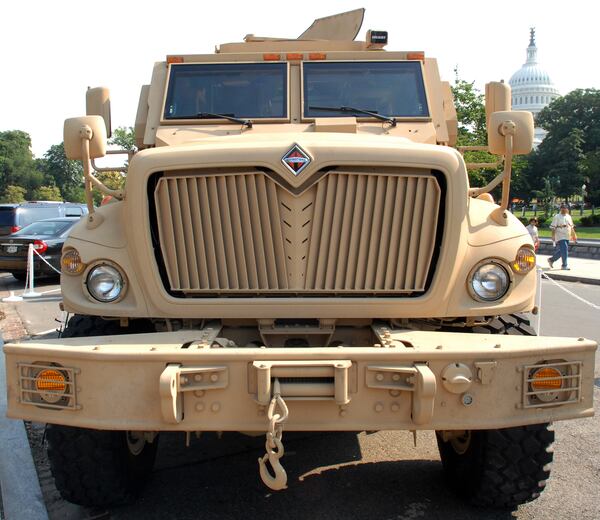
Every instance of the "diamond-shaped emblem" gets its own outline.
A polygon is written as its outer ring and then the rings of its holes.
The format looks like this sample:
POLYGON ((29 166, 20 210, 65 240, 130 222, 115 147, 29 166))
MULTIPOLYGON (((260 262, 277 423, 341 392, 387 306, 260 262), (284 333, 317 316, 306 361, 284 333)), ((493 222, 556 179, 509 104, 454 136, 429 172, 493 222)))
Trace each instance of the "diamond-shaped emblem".
POLYGON ((296 143, 282 158, 282 163, 296 176, 300 174, 310 163, 311 159, 308 154, 301 149, 296 143))

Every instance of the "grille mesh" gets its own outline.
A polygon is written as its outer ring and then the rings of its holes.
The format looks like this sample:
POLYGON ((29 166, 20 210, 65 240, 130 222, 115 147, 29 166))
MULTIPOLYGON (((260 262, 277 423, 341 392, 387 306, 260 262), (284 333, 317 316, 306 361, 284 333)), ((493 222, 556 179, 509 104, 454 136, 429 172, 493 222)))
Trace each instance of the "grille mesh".
POLYGON ((433 252, 440 201, 440 188, 435 177, 428 172, 390 173, 351 171, 331 171, 300 194, 293 194, 261 171, 186 175, 170 174, 159 179, 155 192, 160 244, 171 290, 190 293, 407 293, 424 291, 433 252))

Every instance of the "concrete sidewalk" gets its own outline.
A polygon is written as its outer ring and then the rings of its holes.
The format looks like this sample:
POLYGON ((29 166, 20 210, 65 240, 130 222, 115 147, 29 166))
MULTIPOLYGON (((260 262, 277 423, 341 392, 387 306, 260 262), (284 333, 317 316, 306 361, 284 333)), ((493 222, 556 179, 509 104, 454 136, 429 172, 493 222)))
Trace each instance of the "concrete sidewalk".
POLYGON ((548 264, 549 255, 537 255, 537 263, 542 269, 547 276, 556 280, 578 282, 596 285, 600 285, 600 260, 574 257, 570 256, 568 260, 569 264, 570 270, 566 271, 560 269, 561 261, 554 262, 554 268, 551 269, 548 264))

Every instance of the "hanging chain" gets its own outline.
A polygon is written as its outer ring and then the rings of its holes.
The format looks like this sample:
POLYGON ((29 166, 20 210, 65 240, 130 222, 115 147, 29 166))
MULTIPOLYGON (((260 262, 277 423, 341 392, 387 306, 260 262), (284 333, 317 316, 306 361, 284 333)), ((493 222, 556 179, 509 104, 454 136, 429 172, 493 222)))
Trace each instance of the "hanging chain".
POLYGON ((281 392, 279 380, 275 379, 273 386, 273 397, 268 407, 267 416, 269 423, 267 432, 265 445, 266 453, 263 457, 258 459, 260 475, 263 481, 270 489, 277 490, 286 489, 287 475, 279 460, 284 454, 284 449, 282 441, 283 425, 287 419, 289 414, 288 408, 284 400, 281 396, 281 392), (274 476, 268 471, 266 464, 268 460, 273 470, 274 476))

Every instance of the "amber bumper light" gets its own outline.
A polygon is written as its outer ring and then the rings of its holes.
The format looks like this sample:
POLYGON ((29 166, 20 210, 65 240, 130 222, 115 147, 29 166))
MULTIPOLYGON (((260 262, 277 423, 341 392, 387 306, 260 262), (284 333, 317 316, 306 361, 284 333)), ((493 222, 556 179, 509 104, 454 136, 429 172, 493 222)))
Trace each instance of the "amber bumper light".
POLYGON ((79 254, 76 249, 67 249, 63 254, 61 258, 61 271, 66 274, 75 275, 81 274, 85 268, 85 264, 83 263, 79 254))
POLYGON ((528 247, 523 247, 518 250, 516 257, 511 266, 514 272, 518 274, 526 274, 534 268, 536 264, 536 257, 534 251, 528 247))
POLYGON ((531 384, 532 390, 537 391, 560 390, 563 385, 563 375, 558 369, 551 367, 545 367, 537 370, 532 374, 532 379, 531 384))
POLYGON ((36 389, 41 392, 48 392, 65 393, 67 384, 65 377, 59 370, 47 369, 38 373, 35 380, 36 389))

